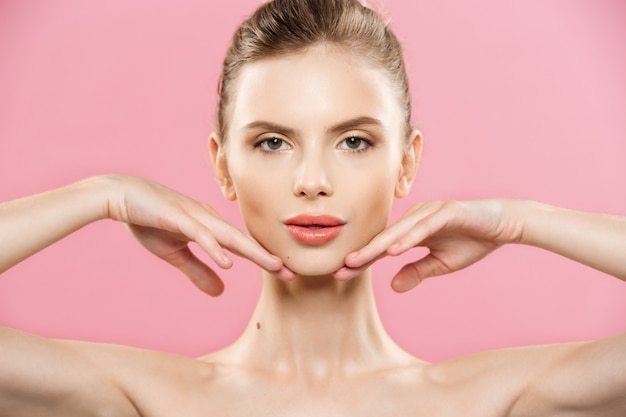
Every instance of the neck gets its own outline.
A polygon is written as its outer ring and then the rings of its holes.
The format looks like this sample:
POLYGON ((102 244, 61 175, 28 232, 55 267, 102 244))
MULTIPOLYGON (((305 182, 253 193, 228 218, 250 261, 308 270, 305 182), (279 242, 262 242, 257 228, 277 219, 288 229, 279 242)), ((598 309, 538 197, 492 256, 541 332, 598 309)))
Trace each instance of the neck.
POLYGON ((338 281, 331 277, 299 277, 291 282, 283 282, 265 272, 263 289, 256 309, 248 326, 241 337, 232 347, 231 353, 246 365, 257 367, 263 363, 275 370, 289 372, 319 380, 335 375, 378 369, 385 367, 396 366, 409 360, 410 356, 396 346, 384 329, 379 318, 371 285, 371 273, 368 269, 362 276, 349 281, 338 281))

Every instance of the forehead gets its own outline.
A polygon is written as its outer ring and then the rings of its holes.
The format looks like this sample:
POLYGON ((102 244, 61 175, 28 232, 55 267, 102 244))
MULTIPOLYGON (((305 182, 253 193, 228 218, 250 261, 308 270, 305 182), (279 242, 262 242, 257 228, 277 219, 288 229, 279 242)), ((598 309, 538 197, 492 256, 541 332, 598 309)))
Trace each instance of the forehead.
POLYGON ((400 104, 392 84, 383 70, 369 63, 365 59, 356 57, 337 48, 321 45, 302 52, 277 57, 267 58, 244 65, 236 82, 231 111, 230 129, 236 129, 257 120, 268 120, 302 128, 327 127, 343 120, 365 116, 375 118, 382 122, 385 129, 394 133, 402 127, 402 121, 400 104))

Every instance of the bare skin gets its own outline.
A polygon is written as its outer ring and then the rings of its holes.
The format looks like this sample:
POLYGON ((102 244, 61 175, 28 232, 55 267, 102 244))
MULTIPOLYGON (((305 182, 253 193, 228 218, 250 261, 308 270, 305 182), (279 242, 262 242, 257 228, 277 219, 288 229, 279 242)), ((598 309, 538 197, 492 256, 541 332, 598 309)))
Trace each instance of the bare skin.
MULTIPOLYGON (((402 351, 387 336, 374 309, 368 268, 356 278, 343 282, 330 278, 300 278, 282 282, 267 272, 262 297, 247 329, 238 341, 227 349, 196 360, 126 347, 79 342, 48 340, 10 329, 1 329, 2 351, 0 358, 0 415, 21 416, 69 416, 110 415, 122 416, 259 415, 431 415, 450 416, 623 415, 626 405, 623 394, 626 387, 626 339, 623 334, 595 342, 523 348, 487 352, 435 364, 424 363, 402 351)), ((451 244, 471 238, 493 248, 505 242, 493 238, 493 209, 517 220, 524 232, 515 238, 518 243, 542 242, 559 253, 571 255, 569 240, 563 241, 558 234, 576 230, 588 240, 605 243, 599 248, 610 255, 605 266, 623 280, 626 274, 619 258, 610 258, 616 242, 625 245, 626 221, 622 218, 569 211, 533 203, 503 200, 437 204, 449 223, 429 238, 435 252, 451 244)), ((18 231, 20 220, 75 197, 95 201, 113 190, 131 190, 138 199, 143 191, 164 205, 154 211, 168 211, 173 200, 187 209, 168 218, 174 225, 195 219, 181 214, 198 204, 162 187, 153 195, 155 184, 134 178, 114 176, 91 179, 59 190, 0 206, 3 231, 10 220, 18 231)), ((87 211, 84 206, 53 214, 42 228, 59 238, 58 223, 67 224, 87 211)), ((262 259, 267 255, 243 234, 241 242, 233 244, 233 250, 251 258, 262 259)), ((154 229, 152 250, 172 245, 159 230, 154 229)), ((597 256, 585 255, 576 260, 593 265, 597 256)), ((417 209, 407 215, 422 218, 425 213, 417 209)), ((130 222, 147 223, 144 218, 128 218, 130 222)), ((411 274, 400 274, 395 280, 410 279, 411 274)), ((36 247, 25 245, 21 249, 31 253, 36 247)), ((421 228, 435 227, 436 223, 424 223, 421 228)), ((182 241, 190 239, 171 233, 182 241)))
POLYGON ((421 135, 417 131, 404 143, 394 94, 374 68, 354 64, 353 59, 322 48, 297 55, 256 62, 243 70, 227 142, 213 134, 209 148, 225 197, 238 200, 251 237, 224 222, 211 208, 150 181, 126 176, 98 176, 63 188, 0 205, 0 272, 89 223, 107 218, 123 222, 146 248, 181 270, 204 292, 218 296, 224 286, 215 271, 190 254, 187 243, 197 241, 220 269, 232 266, 225 249, 251 260, 264 269, 264 288, 258 305, 244 334, 230 347, 197 360, 120 346, 45 339, 10 329, 0 329, 0 416, 266 416, 399 416, 621 416, 626 415, 626 334, 594 342, 491 351, 434 364, 415 359, 392 342, 381 325, 372 295, 370 265, 382 256, 396 256, 416 246, 429 247, 430 255, 402 268, 391 282, 395 291, 408 291, 425 278, 464 268, 505 244, 528 244, 549 250, 626 280, 626 218, 577 212, 530 202, 500 199, 462 202, 429 202, 416 204, 396 224, 386 227, 391 201, 408 193, 421 153, 421 135), (285 229, 284 219, 300 213, 329 213, 346 221, 340 236, 325 245, 298 244, 285 229), (294 89, 302 76, 307 77, 309 89, 294 89))

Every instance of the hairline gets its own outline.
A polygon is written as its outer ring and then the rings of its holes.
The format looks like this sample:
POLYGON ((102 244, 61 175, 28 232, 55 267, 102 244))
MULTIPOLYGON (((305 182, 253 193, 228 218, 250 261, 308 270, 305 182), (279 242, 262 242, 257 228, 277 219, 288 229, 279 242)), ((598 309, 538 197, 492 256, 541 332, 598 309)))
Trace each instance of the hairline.
MULTIPOLYGON (((278 59, 290 56, 301 55, 305 54, 311 50, 321 47, 329 47, 333 53, 347 54, 359 61, 384 74, 383 78, 389 87, 395 91, 399 103, 402 103, 403 94, 385 67, 374 59, 368 57, 366 53, 362 53, 365 48, 351 48, 347 41, 338 41, 330 39, 323 39, 299 48, 291 49, 285 52, 279 51, 265 54, 261 56, 248 58, 246 62, 238 67, 235 74, 231 74, 231 83, 229 87, 231 94, 229 103, 223 110, 224 116, 229 115, 235 102, 239 92, 239 79, 245 67, 249 65, 268 60, 278 59)), ((233 117, 224 117, 224 123, 221 127, 221 131, 218 132, 222 143, 227 142, 227 133, 230 127, 230 121, 233 117)), ((405 136, 409 136, 410 130, 405 132, 405 136)), ((401 128, 406 131, 406 125, 401 128)))

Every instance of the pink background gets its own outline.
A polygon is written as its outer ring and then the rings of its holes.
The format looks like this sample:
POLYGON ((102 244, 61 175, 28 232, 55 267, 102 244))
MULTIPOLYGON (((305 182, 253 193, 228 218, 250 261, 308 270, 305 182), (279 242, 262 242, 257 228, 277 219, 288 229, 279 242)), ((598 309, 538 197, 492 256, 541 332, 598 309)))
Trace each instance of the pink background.
MULTIPOLYGON (((626 8, 620 0, 430 1, 380 0, 381 5, 405 46, 415 104, 415 121, 427 136, 424 158, 412 195, 396 205, 396 217, 416 200, 502 196, 533 199, 577 209, 626 214, 626 8)), ((205 142, 211 130, 218 73, 227 42, 236 25, 259 4, 259 0, 220 2, 202 0, 18 1, 0 0, 0 200, 13 199, 99 173, 118 172, 149 177, 211 204, 231 222, 241 225, 235 204, 225 202, 213 180, 205 142)), ((230 343, 244 327, 260 290, 259 274, 248 261, 238 261, 233 269, 222 273, 227 285, 225 295, 214 300, 198 292, 182 275, 138 246, 120 224, 105 221, 89 226, 6 272, 0 281, 0 323, 47 336, 122 343, 196 356, 230 343)), ((626 330, 626 284, 539 249, 509 246, 467 270, 428 281, 409 294, 397 295, 388 288, 391 275, 411 256, 377 263, 375 286, 383 320, 392 336, 409 351, 430 361, 496 347, 597 338, 626 330)))

